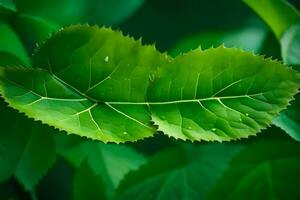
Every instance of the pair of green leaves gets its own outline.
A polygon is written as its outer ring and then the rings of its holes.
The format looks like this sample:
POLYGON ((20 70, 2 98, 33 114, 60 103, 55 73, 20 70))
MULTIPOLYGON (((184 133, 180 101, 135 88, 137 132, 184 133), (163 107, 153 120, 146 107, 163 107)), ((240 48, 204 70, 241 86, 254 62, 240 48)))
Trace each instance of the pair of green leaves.
POLYGON ((151 136, 160 130, 171 137, 192 140, 223 141, 247 137, 255 134, 270 124, 272 120, 280 111, 286 107, 298 89, 299 81, 296 73, 278 62, 235 49, 228 49, 222 46, 215 49, 202 50, 198 49, 172 59, 168 55, 159 53, 153 46, 144 46, 138 41, 110 29, 78 25, 67 28, 55 34, 37 49, 33 58, 33 68, 16 67, 0 68, 0 75, 1 82, 0 90, 2 95, 11 106, 33 118, 65 131, 105 142, 117 142, 134 141, 151 136))

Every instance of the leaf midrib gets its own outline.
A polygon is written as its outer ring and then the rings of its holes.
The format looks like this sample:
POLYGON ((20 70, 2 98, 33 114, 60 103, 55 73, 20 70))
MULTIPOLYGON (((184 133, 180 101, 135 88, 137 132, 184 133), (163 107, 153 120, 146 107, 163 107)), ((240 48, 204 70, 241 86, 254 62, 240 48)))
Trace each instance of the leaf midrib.
MULTIPOLYGON (((129 105, 164 105, 169 104, 186 103, 197 102, 201 101, 214 100, 226 99, 245 98, 250 98, 264 94, 263 92, 252 94, 239 95, 229 96, 222 96, 214 97, 216 96, 211 97, 195 99, 191 99, 185 100, 186 99, 178 100, 165 101, 151 102, 136 102, 116 101, 111 101, 103 102, 95 99, 85 94, 74 87, 70 85, 52 73, 50 73, 52 77, 61 83, 65 85, 79 94, 84 97, 96 103, 102 103, 110 105, 110 104, 129 105)), ((62 100, 62 99, 53 98, 53 99, 62 100)))

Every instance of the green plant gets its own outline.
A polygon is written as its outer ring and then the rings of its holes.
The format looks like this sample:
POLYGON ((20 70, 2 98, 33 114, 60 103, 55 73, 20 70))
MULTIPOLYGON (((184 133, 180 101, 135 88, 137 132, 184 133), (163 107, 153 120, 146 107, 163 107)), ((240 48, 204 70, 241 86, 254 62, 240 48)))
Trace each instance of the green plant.
POLYGON ((116 142, 135 141, 142 138, 151 136, 159 130, 170 136, 181 139, 200 140, 227 140, 246 137, 253 135, 271 123, 273 117, 286 107, 298 89, 299 85, 296 73, 277 62, 235 49, 229 49, 222 47, 203 51, 198 49, 173 59, 156 51, 153 46, 142 46, 141 43, 108 29, 85 26, 73 26, 59 32, 38 47, 33 57, 33 69, 21 67, 1 68, 1 85, 0 90, 2 95, 9 105, 23 112, 28 116, 65 131, 105 142, 116 142))
MULTIPOLYGON (((66 199, 71 197, 75 199, 206 199, 299 199, 300 194, 297 188, 300 173, 299 116, 300 13, 286 1, 278 0, 244 1, 263 18, 273 31, 281 46, 281 53, 284 64, 277 60, 242 50, 242 48, 253 49, 258 52, 267 45, 262 43, 267 36, 266 29, 245 28, 212 36, 210 32, 181 41, 170 50, 172 56, 157 50, 154 45, 147 45, 112 28, 84 25, 63 26, 68 23, 84 21, 93 18, 92 22, 103 24, 116 24, 142 5, 142 1, 132 1, 117 15, 119 7, 108 15, 85 14, 85 8, 95 5, 94 1, 76 1, 84 7, 76 6, 68 1, 53 1, 46 6, 33 0, 28 0, 27 4, 20 1, 0 0, 0 91, 1 97, 0 112, 0 199, 11 198, 11 194, 5 192, 10 182, 16 180, 33 199, 40 199, 42 194, 36 190, 45 184, 47 189, 56 186, 52 183, 42 183, 52 171, 60 173, 59 164, 67 166, 59 180, 63 180, 65 174, 71 172, 73 177, 65 181, 70 185, 59 188, 73 194, 65 197, 48 192, 49 198, 66 199), (224 40, 226 44, 202 50, 197 43, 207 38, 217 44, 224 40), (242 38, 256 36, 254 45, 242 38), (78 11, 77 18, 69 18, 68 12, 78 11), (232 141, 224 145, 212 142, 232 141), (227 43, 240 46, 226 48, 227 43), (53 14, 55 9, 63 11, 57 15, 53 14), (283 130, 297 141, 284 134, 283 130), (286 177, 288 173, 292 174, 291 178, 286 177)), ((113 2, 103 1, 108 8, 114 9, 113 2)))

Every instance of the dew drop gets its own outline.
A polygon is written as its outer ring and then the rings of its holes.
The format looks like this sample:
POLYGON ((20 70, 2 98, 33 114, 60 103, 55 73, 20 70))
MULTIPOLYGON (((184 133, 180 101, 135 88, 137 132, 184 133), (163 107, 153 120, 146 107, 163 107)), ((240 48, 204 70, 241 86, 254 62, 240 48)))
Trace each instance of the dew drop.
POLYGON ((109 60, 109 56, 106 56, 104 59, 105 62, 108 62, 109 60))
POLYGON ((129 134, 125 131, 122 133, 125 135, 129 134))
POLYGON ((247 114, 246 112, 246 116, 249 116, 248 112, 247 114))
POLYGON ((215 131, 216 131, 216 128, 213 128, 210 130, 215 131))

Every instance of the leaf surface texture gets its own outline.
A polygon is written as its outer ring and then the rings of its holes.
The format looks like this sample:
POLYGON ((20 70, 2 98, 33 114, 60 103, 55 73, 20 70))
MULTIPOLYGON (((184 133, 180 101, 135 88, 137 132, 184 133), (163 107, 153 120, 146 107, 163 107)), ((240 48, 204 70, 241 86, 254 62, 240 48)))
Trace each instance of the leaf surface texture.
POLYGON ((3 96, 10 105, 33 118, 65 131, 105 142, 117 142, 134 141, 151 136, 158 130, 170 136, 186 140, 214 140, 221 141, 247 137, 255 134, 270 124, 272 120, 280 111, 284 109, 297 91, 299 81, 296 73, 278 62, 232 48, 219 47, 206 50, 195 50, 172 59, 165 54, 160 53, 152 46, 143 45, 138 41, 123 35, 119 32, 104 28, 92 27, 85 25, 78 25, 69 27, 57 33, 48 40, 37 49, 33 59, 34 70, 20 67, 10 68, 1 68, 0 72, 1 86, 0 90, 3 96))

